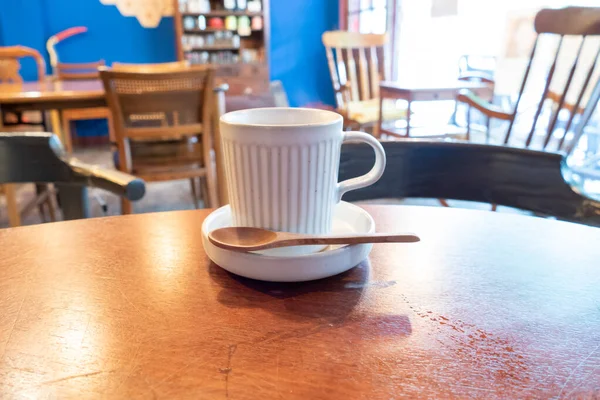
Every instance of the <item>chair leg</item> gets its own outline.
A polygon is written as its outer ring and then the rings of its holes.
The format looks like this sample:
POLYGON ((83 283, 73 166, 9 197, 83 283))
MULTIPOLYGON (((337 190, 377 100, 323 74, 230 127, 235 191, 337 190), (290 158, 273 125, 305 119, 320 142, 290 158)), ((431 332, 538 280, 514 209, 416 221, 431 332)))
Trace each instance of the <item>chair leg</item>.
MULTIPOLYGON (((45 201, 40 203, 37 206, 42 222, 47 222, 46 210, 45 210, 44 206, 47 205, 45 201)), ((47 185, 43 184, 35 184, 36 196, 37 197, 38 197, 44 193, 47 189, 47 185)))
POLYGON ((12 227, 16 227, 21 225, 21 221, 20 212, 18 208, 18 204, 16 196, 16 185, 12 184, 5 184, 4 187, 4 192, 6 197, 7 209, 9 224, 12 227))
POLYGON ((410 129, 411 109, 411 105, 412 101, 410 100, 409 99, 407 104, 406 125, 406 137, 409 138, 410 138, 410 129))
POLYGON ((109 141, 111 144, 116 143, 115 135, 114 131, 113 122, 113 118, 111 113, 109 113, 107 117, 109 141))
POLYGON ((210 208, 215 207, 215 203, 213 203, 210 197, 210 194, 206 177, 200 177, 200 190, 204 205, 204 208, 210 208))
POLYGON ((56 193, 54 188, 49 185, 48 185, 47 189, 49 192, 48 199, 47 197, 46 203, 48 208, 50 220, 50 222, 55 222, 57 221, 56 214, 56 210, 57 206, 56 201, 56 193))
POLYGON ((80 219, 89 217, 89 201, 86 187, 67 184, 56 184, 59 200, 62 208, 63 218, 65 221, 69 220, 80 219))
POLYGON ((65 148, 65 149, 68 153, 72 153, 72 145, 71 130, 70 128, 71 124, 71 120, 65 117, 63 113, 61 113, 61 118, 60 118, 62 125, 62 132, 63 144, 65 148))
POLYGON ((122 215, 131 214, 133 211, 131 202, 125 198, 121 198, 121 211, 122 215))
POLYGON ((196 179, 195 177, 189 179, 190 183, 192 196, 195 208, 198 209, 199 207, 198 189, 196 179))
POLYGON ((379 103, 379 110, 378 121, 375 127, 373 134, 375 138, 380 139, 381 139, 381 135, 383 123, 383 105, 384 101, 383 97, 380 96, 379 103))
POLYGON ((471 119, 471 112, 472 108, 469 104, 467 111, 467 123, 466 140, 469 141, 470 141, 471 131, 471 127, 470 123, 471 119))
POLYGON ((446 199, 443 199, 442 198, 438 199, 438 200, 443 207, 450 207, 446 199))
POLYGON ((207 171, 207 176, 205 177, 206 185, 205 185, 207 193, 205 195, 205 207, 211 208, 218 207, 219 203, 218 194, 217 180, 212 168, 207 171))
POLYGON ((493 204, 495 203, 491 204, 491 210, 492 212, 496 212, 497 210, 497 204, 493 204))

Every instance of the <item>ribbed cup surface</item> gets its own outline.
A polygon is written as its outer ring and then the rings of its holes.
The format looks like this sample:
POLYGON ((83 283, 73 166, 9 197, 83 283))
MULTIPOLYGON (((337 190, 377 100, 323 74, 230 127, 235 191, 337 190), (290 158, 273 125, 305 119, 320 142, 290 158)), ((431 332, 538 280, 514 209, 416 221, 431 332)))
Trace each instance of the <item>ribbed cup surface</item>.
POLYGON ((330 232, 337 179, 342 135, 338 135, 309 143, 284 145, 267 145, 241 142, 224 138, 222 142, 229 196, 234 225, 267 228, 272 230, 314 234, 324 234, 330 232))

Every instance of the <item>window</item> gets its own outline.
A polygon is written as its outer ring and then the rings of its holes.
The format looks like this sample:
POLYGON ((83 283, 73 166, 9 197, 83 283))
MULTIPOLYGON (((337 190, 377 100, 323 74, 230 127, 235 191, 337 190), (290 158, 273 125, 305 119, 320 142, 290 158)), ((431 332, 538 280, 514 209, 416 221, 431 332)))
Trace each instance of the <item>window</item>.
POLYGON ((385 33, 389 25, 388 20, 388 9, 393 0, 340 0, 340 17, 341 29, 355 32, 366 33, 385 33))
POLYGON ((396 78, 396 71, 397 67, 391 62, 391 54, 394 54, 397 41, 396 39, 398 31, 396 21, 399 16, 399 4, 401 0, 340 0, 340 29, 353 32, 383 34, 388 33, 389 42, 385 49, 386 55, 386 78, 396 78))

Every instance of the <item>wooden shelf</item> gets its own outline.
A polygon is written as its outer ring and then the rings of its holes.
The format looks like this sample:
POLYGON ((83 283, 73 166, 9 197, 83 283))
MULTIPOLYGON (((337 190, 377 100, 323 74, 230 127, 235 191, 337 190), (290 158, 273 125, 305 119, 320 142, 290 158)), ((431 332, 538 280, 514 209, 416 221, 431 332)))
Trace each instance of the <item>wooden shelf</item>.
POLYGON ((250 16, 248 17, 257 16, 262 16, 264 12, 255 12, 239 11, 235 11, 218 10, 212 11, 206 13, 202 13, 182 12, 181 15, 185 17, 186 16, 190 16, 197 17, 202 15, 208 17, 216 17, 239 16, 250 16))
POLYGON ((265 66, 265 63, 263 62, 258 61, 254 62, 248 62, 246 63, 241 61, 229 63, 224 63, 220 64, 214 63, 204 63, 206 64, 198 63, 194 63, 190 61, 190 64, 193 66, 200 65, 205 66, 209 66, 217 68, 219 67, 238 66, 242 66, 261 67, 265 66))
MULTIPOLYGON (((233 32, 237 32, 237 29, 216 28, 207 28, 205 29, 184 29, 185 34, 186 33, 204 33, 223 32, 229 31, 233 32)), ((262 32, 262 29, 258 30, 252 30, 252 32, 262 32)))
POLYGON ((184 47, 184 51, 188 52, 193 51, 237 51, 241 49, 239 47, 227 46, 204 46, 202 47, 184 47))
POLYGON ((209 56, 207 62, 214 55, 221 51, 234 53, 232 55, 241 57, 216 57, 230 61, 234 58, 238 58, 239 63, 223 64, 214 64, 218 80, 224 83, 232 83, 228 95, 239 96, 246 96, 245 89, 251 86, 254 94, 265 94, 270 95, 269 80, 270 36, 270 0, 261 0, 262 10, 257 12, 241 11, 229 11, 222 9, 217 9, 217 4, 225 4, 220 0, 209 0, 215 8, 207 12, 184 12, 179 9, 182 2, 189 4, 190 0, 169 0, 172 2, 175 43, 178 61, 194 58, 198 62, 201 57, 196 57, 202 52, 207 51, 209 56), (232 42, 227 40, 216 40, 211 47, 205 39, 202 47, 199 42, 182 40, 184 36, 208 39, 214 32, 231 32, 235 34, 236 30, 226 29, 225 24, 209 25, 210 18, 214 17, 224 19, 229 16, 236 17, 262 17, 262 29, 252 30, 245 36, 241 36, 239 46, 234 47, 232 42), (198 25, 188 25, 191 29, 185 29, 183 23, 186 19, 195 18, 202 16, 207 18, 206 29, 198 29, 198 25), (256 51, 257 60, 249 63, 243 63, 241 59, 246 49, 251 49, 256 51))

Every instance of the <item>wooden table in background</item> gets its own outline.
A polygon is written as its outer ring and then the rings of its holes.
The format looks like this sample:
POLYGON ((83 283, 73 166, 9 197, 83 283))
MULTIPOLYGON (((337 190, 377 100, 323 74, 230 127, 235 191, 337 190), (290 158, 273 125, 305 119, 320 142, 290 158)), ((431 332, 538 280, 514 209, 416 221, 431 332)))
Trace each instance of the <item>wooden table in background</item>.
POLYGON ((391 206, 367 206, 380 231, 414 231, 422 237, 420 244, 375 244, 369 260, 346 273, 319 281, 293 284, 266 283, 235 277, 210 262, 201 245, 201 226, 208 210, 156 213, 56 223, 0 230, 0 393, 7 398, 186 398, 385 399, 405 397, 436 398, 594 398, 600 395, 600 229, 532 217, 458 209, 391 206), (57 247, 57 240, 70 245, 57 247))
MULTIPOLYGON (((464 89, 468 89, 482 98, 488 100, 492 99, 494 87, 486 83, 463 81, 458 80, 445 85, 409 83, 386 81, 380 83, 380 110, 383 110, 383 99, 407 100, 406 129, 405 137, 410 137, 410 129, 411 105, 413 101, 432 101, 455 100, 460 91, 464 89)), ((382 116, 380 112, 378 127, 379 125, 379 134, 383 133, 398 136, 397 132, 390 130, 384 129, 382 125, 382 116)))

